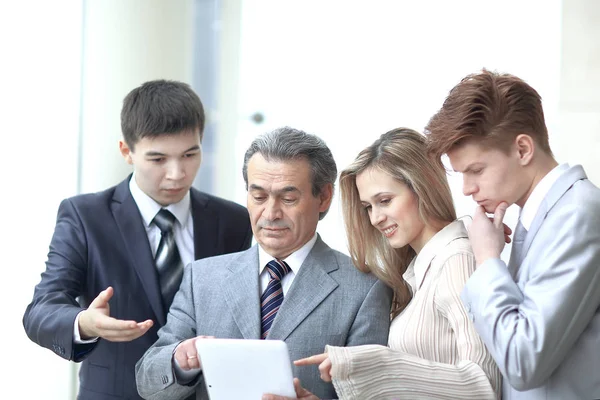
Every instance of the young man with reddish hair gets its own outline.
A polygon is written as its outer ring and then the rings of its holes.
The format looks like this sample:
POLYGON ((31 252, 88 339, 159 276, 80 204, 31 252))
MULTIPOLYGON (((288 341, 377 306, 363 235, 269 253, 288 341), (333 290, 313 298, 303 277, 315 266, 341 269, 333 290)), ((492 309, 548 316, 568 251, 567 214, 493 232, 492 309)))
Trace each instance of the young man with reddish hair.
POLYGON ((466 77, 451 90, 442 107, 426 127, 430 152, 435 158, 447 153, 453 169, 463 174, 463 192, 478 203, 469 232, 478 267, 464 288, 461 297, 472 317, 476 328, 495 359, 504 377, 503 399, 600 399, 600 393, 600 311, 600 190, 589 181, 582 167, 557 163, 550 148, 540 96, 532 87, 518 77, 485 71, 466 77), (499 258, 504 244, 503 218, 507 207, 516 203, 521 209, 508 266, 499 258), (493 214, 493 221, 485 214, 493 214))

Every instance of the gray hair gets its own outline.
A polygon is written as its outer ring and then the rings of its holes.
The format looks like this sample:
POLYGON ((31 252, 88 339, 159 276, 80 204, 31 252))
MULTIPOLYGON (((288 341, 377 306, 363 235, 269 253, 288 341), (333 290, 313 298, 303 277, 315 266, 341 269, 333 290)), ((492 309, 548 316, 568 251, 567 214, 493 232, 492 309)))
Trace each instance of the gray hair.
MULTIPOLYGON (((325 185, 331 184, 333 192, 337 175, 337 168, 330 150, 322 139, 314 135, 295 129, 286 126, 261 135, 253 141, 244 156, 243 175, 246 186, 248 190, 248 163, 251 157, 257 153, 261 154, 266 160, 285 161, 304 159, 309 163, 311 169, 312 191, 313 196, 317 197, 325 185)), ((319 214, 320 221, 327 214, 328 210, 319 214)))

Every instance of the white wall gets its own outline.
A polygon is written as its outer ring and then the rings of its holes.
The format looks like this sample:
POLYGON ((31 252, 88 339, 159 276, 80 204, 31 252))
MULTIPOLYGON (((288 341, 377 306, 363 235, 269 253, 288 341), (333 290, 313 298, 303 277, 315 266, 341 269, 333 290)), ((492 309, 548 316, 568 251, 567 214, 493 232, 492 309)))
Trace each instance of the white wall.
POLYGON ((3 173, 0 201, 3 212, 0 255, 3 274, 0 302, 4 308, 0 338, 4 351, 1 373, 9 384, 0 389, 0 398, 28 398, 69 399, 72 395, 70 381, 71 365, 51 352, 32 343, 25 335, 21 320, 44 265, 59 203, 62 198, 76 194, 77 187, 77 160, 80 89, 82 8, 78 1, 22 1, 18 2, 3 2, 0 6, 0 34, 2 57, 0 67, 2 82, 1 96, 2 146, 1 169, 3 173))
MULTIPOLYGON (((561 3, 557 0, 507 1, 377 1, 361 2, 337 1, 241 0, 242 22, 240 51, 239 100, 237 113, 230 116, 238 122, 237 136, 230 143, 236 180, 235 186, 221 193, 243 203, 246 195, 240 171, 245 149, 256 135, 282 125, 289 125, 322 136, 331 148, 340 170, 346 167, 363 148, 389 129, 405 126, 422 131, 431 116, 438 110, 449 90, 463 77, 484 67, 517 75, 526 80, 542 94, 550 131, 556 127, 560 82, 561 3), (266 115, 263 125, 253 124, 247 117, 257 111, 266 115)), ((319 224, 319 232, 332 247, 347 249, 337 197, 327 218, 319 224)), ((462 195, 460 176, 453 174, 450 179, 459 215, 472 214, 474 203, 462 195)), ((516 223, 516 209, 511 209, 507 215, 508 225, 516 223)))
POLYGON ((558 128, 551 135, 551 145, 558 160, 575 164, 583 164, 588 176, 596 185, 600 185, 600 0, 569 0, 563 2, 562 23, 563 28, 561 34, 562 41, 560 87, 559 116, 558 128))

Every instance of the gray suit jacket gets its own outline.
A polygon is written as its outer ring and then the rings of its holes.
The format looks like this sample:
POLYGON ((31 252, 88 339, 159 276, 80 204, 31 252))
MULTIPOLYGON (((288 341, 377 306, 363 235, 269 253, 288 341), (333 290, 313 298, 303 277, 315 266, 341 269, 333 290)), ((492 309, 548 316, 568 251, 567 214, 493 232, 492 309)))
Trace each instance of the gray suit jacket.
MULTIPOLYGON (((259 339, 261 333, 260 296, 258 266, 258 249, 256 245, 247 251, 200 260, 186 267, 181 287, 168 314, 167 324, 158 332, 159 339, 145 354, 135 367, 139 394, 146 399, 183 399, 195 391, 198 399, 209 399, 201 377, 189 386, 179 384, 174 375, 171 362, 173 351, 179 342, 200 335, 210 335, 221 338, 259 339)), ((278 339, 286 341, 292 360, 324 352, 325 345, 348 346, 367 344, 387 344, 392 291, 373 276, 359 272, 352 264, 349 257, 329 248, 319 237, 287 293, 274 321, 267 339, 278 339)), ((320 380, 317 366, 293 367, 293 372, 305 387, 321 398, 338 398, 332 385, 320 380)))
POLYGON ((573 166, 556 181, 543 201, 525 238, 520 260, 513 260, 509 268, 499 259, 489 260, 479 267, 469 280, 462 293, 462 299, 473 318, 475 326, 498 365, 504 377, 503 399, 600 399, 600 190, 590 182, 581 166, 573 166))

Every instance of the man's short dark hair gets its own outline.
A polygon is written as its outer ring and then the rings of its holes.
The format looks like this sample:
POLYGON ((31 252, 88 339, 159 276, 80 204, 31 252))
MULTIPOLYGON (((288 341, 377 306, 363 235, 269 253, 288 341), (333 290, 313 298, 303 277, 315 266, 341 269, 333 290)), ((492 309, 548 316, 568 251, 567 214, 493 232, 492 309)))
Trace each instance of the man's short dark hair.
POLYGON ((202 139, 205 122, 204 108, 199 97, 188 84, 176 81, 166 80, 153 80, 145 83, 131 91, 124 99, 121 114, 121 126, 124 139, 128 146, 133 150, 136 143, 141 139, 147 137, 152 138, 167 134, 175 134, 187 131, 199 131, 200 139, 202 139))

